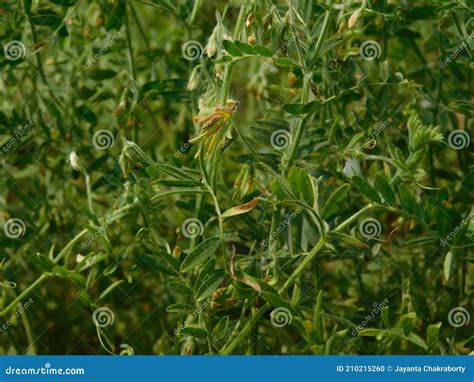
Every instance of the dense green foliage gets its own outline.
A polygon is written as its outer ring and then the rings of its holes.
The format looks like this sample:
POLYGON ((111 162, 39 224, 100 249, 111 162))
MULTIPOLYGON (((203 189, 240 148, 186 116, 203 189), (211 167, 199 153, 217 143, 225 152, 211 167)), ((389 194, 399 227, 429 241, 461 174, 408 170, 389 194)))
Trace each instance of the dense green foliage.
POLYGON ((474 20, 467 0, 425 1, 396 0, 312 1, 239 0, 231 1, 14 0, 0 2, 0 100, 0 223, 0 354, 467 354, 472 351, 473 251, 472 199, 474 188, 471 135, 472 123, 472 43, 474 20))

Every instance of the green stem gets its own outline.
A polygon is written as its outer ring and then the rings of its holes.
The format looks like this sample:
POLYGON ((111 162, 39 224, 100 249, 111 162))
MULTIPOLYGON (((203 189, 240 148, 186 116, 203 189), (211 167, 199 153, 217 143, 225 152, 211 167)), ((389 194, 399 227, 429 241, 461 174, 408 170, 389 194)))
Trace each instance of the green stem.
POLYGON ((52 275, 50 274, 43 274, 34 282, 19 295, 5 308, 0 312, 0 317, 4 317, 5 316, 18 305, 18 304, 32 293, 33 293, 35 289, 41 286, 48 278, 52 277, 52 275))
POLYGON ((135 81, 137 81, 137 77, 134 58, 133 51, 132 43, 131 41, 130 26, 128 16, 128 10, 126 10, 124 16, 126 36, 127 47, 128 51, 130 64, 130 68, 132 73, 132 76, 135 81))
MULTIPOLYGON (((261 307, 242 329, 235 339, 228 345, 227 345, 218 353, 221 355, 229 355, 239 344, 257 323, 260 319, 271 306, 269 303, 267 303, 261 307)), ((304 269, 306 265, 314 259, 314 258, 323 247, 325 243, 324 239, 322 237, 312 250, 299 265, 287 280, 283 286, 279 290, 279 294, 286 290, 304 269)))
POLYGON ((230 91, 231 82, 234 63, 228 63, 225 68, 223 84, 222 90, 221 101, 221 102, 224 107, 229 97, 230 91))

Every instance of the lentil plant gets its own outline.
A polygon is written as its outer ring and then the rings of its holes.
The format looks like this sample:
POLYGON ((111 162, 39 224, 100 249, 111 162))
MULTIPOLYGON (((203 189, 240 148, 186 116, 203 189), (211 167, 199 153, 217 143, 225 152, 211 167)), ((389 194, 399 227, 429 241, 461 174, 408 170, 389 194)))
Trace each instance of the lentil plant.
POLYGON ((208 1, 26 0, 0 2, 0 98, 0 193, 0 354, 467 354, 472 351, 473 243, 472 62, 473 15, 468 0, 351 0, 347 1, 273 0, 208 1))

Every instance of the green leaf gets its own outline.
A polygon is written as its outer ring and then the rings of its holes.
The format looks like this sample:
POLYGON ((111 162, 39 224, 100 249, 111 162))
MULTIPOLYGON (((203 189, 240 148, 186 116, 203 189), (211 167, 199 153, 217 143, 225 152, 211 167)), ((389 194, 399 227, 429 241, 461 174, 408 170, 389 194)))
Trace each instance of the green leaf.
POLYGON ((45 256, 40 253, 36 253, 36 254, 31 253, 27 255, 29 259, 33 264, 36 268, 42 272, 49 272, 57 265, 51 260, 45 256))
POLYGON ((190 325, 183 328, 182 328, 180 332, 197 338, 206 338, 208 334, 206 330, 205 329, 198 326, 190 325))
POLYGON ((369 329, 364 329, 358 332, 358 336, 363 337, 376 337, 379 339, 385 334, 385 330, 381 329, 367 328, 369 329))
POLYGON ((188 295, 193 295, 193 292, 191 288, 185 284, 181 282, 176 281, 172 281, 167 284, 167 286, 171 292, 183 294, 188 295))
POLYGON ((313 324, 319 341, 323 341, 323 325, 321 313, 322 307, 322 295, 323 291, 321 290, 320 290, 317 296, 317 297, 314 316, 314 320, 313 324))
POLYGON ((421 337, 414 333, 411 333, 410 335, 406 337, 407 340, 420 347, 426 350, 428 349, 428 345, 426 343, 421 337))
POLYGON ((187 304, 176 303, 171 305, 166 308, 166 311, 172 313, 190 313, 194 311, 195 307, 191 305, 187 304))
POLYGON ((52 270, 53 273, 57 276, 62 277, 68 279, 78 286, 82 289, 85 289, 86 283, 86 282, 83 276, 73 271, 69 271, 65 266, 56 265, 52 270))
POLYGON ((241 51, 246 54, 253 55, 255 54, 255 52, 252 46, 248 44, 244 43, 240 41, 235 41, 234 43, 238 48, 241 51))
POLYGON ((69 7, 75 5, 77 2, 77 0, 49 0, 53 3, 64 7, 69 7))
POLYGON ((165 273, 169 275, 175 275, 179 266, 176 260, 170 254, 161 253, 161 256, 156 255, 144 254, 136 254, 135 257, 139 265, 148 270, 149 271, 160 271, 165 273))
POLYGON ((273 52, 268 48, 264 46, 259 45, 255 45, 253 48, 253 49, 258 55, 266 57, 271 57, 273 56, 273 52))
POLYGON ((235 56, 242 56, 242 53, 238 47, 232 42, 228 40, 224 40, 223 43, 224 48, 230 55, 235 56))
POLYGON ((438 343, 439 339, 439 330, 441 326, 441 322, 440 322, 436 324, 429 325, 426 331, 427 344, 429 348, 432 348, 438 343))
POLYGON ((360 192, 364 195, 371 201, 377 203, 381 203, 381 200, 378 194, 374 188, 363 178, 359 176, 355 175, 352 178, 352 180, 355 185, 360 192))
POLYGON ((204 262, 211 256, 215 253, 220 244, 220 237, 214 237, 208 239, 201 243, 191 251, 191 252, 183 261, 180 268, 181 272, 187 272, 202 264, 204 262))
POLYGON ((108 30, 115 29, 119 30, 123 24, 123 22, 126 10, 126 2, 121 0, 120 0, 115 3, 115 4, 109 17, 109 19, 105 27, 107 31, 108 30))
POLYGON ((215 271, 211 276, 206 279, 198 289, 196 301, 201 301, 211 296, 214 291, 218 288, 225 278, 225 271, 215 271))
POLYGON ((327 235, 329 237, 337 242, 342 241, 346 242, 350 244, 355 245, 362 248, 369 248, 369 246, 365 243, 352 236, 338 232, 328 232, 327 235))
POLYGON ((276 58, 274 61, 275 64, 281 66, 291 66, 295 65, 293 61, 291 59, 284 57, 280 57, 282 58, 276 58))
POLYGON ((109 294, 116 288, 120 286, 126 280, 119 280, 113 283, 107 288, 102 292, 97 301, 97 303, 103 299, 109 294))
POLYGON ((322 220, 326 220, 336 214, 341 209, 345 208, 344 202, 347 197, 348 192, 350 188, 350 184, 343 184, 332 193, 326 202, 321 213, 322 220))
POLYGON ((402 183, 399 187, 399 194, 401 203, 404 208, 408 213, 413 214, 415 210, 415 203, 416 205, 415 199, 410 192, 406 186, 402 183))
POLYGON ((161 179, 156 181, 156 183, 164 186, 173 187, 204 187, 204 185, 200 182, 196 180, 187 180, 189 179, 183 180, 175 180, 161 179))
POLYGON ((389 205, 394 206, 396 201, 394 192, 393 191, 390 185, 384 176, 380 174, 377 174, 375 178, 375 185, 377 189, 382 196, 383 198, 389 205))
POLYGON ((25 14, 29 14, 31 12, 32 0, 23 0, 23 8, 25 12, 25 14))
POLYGON ((48 26, 54 29, 58 28, 61 24, 63 20, 61 16, 56 13, 54 10, 44 9, 39 12, 35 14, 30 16, 30 21, 35 25, 44 26, 48 26))
POLYGON ((283 105, 283 110, 290 114, 297 115, 303 114, 304 113, 303 110, 304 104, 299 103, 295 103, 293 104, 287 104, 283 105))
POLYGON ((101 81, 103 80, 112 78, 117 75, 117 72, 111 69, 101 69, 95 68, 91 70, 86 72, 87 76, 91 79, 95 81, 101 81))

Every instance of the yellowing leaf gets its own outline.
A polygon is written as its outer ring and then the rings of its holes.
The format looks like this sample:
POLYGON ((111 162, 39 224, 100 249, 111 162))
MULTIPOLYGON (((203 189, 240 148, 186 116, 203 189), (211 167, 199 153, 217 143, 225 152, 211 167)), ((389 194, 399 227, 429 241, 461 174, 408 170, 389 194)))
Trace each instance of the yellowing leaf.
POLYGON ((258 199, 253 199, 252 201, 233 207, 229 209, 222 214, 222 217, 229 217, 239 215, 245 213, 246 213, 252 210, 256 207, 258 203, 258 199))

